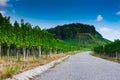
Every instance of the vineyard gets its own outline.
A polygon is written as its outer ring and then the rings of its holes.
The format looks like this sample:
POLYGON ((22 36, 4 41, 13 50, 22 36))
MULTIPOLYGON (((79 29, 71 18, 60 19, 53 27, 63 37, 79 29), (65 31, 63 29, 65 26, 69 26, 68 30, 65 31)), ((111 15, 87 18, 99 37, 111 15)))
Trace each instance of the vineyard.
POLYGON ((108 44, 97 47, 94 48, 94 52, 100 55, 103 55, 113 57, 120 58, 120 40, 115 40, 115 41, 108 44))
POLYGON ((63 44, 62 40, 56 39, 55 40, 54 35, 46 31, 45 29, 41 30, 39 26, 34 26, 34 27, 29 23, 28 22, 24 23, 24 21, 22 18, 20 25, 16 20, 13 25, 10 22, 10 17, 3 17, 0 13, 0 33, 1 31, 0 36, 1 36, 0 39, 0 58, 2 54, 3 55, 12 56, 17 56, 15 57, 19 58, 19 54, 23 54, 24 58, 27 55, 33 55, 33 54, 37 56, 40 56, 42 54, 50 54, 52 52, 58 53, 66 51, 76 50, 79 49, 79 47, 71 46, 70 46, 63 44))

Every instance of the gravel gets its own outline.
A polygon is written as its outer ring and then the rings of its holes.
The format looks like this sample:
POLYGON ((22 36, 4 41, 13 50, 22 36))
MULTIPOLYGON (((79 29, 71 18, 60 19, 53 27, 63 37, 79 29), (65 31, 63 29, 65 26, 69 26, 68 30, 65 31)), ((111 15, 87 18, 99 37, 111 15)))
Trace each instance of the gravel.
POLYGON ((120 64, 106 60, 96 57, 92 56, 89 53, 91 52, 82 52, 82 53, 74 55, 69 58, 60 64, 53 68, 52 68, 39 76, 36 78, 34 79, 37 80, 120 80, 120 64))

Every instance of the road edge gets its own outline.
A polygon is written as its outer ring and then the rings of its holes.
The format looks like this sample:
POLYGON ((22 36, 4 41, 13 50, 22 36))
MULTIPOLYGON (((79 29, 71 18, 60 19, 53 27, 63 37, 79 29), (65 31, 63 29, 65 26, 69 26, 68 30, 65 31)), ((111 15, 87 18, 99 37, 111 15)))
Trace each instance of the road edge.
POLYGON ((55 60, 47 64, 33 68, 33 69, 23 72, 13 76, 14 77, 5 79, 6 80, 29 80, 34 78, 34 77, 39 75, 51 68, 55 66, 56 64, 60 63, 66 59, 70 57, 70 55, 68 55, 64 57, 57 60, 55 60))

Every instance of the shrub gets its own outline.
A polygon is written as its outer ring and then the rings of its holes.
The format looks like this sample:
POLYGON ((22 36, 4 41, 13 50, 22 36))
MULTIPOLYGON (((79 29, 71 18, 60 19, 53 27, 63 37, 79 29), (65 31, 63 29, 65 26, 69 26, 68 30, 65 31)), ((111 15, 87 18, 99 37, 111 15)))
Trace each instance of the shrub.
POLYGON ((20 67, 17 65, 13 66, 9 65, 8 66, 6 69, 5 74, 6 77, 10 77, 14 74, 17 74, 19 71, 20 67))

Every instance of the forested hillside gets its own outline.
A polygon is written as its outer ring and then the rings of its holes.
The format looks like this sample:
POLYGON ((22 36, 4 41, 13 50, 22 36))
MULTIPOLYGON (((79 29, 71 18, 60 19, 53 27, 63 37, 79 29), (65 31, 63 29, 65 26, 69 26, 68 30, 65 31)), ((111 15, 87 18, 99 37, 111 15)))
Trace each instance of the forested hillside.
POLYGON ((49 30, 47 31, 55 35, 55 38, 64 40, 65 44, 76 45, 78 46, 91 48, 97 46, 101 44, 105 44, 111 42, 109 41, 108 40, 103 38, 101 34, 96 31, 94 26, 92 25, 83 24, 77 23, 72 23, 74 24, 69 24, 61 26, 57 26, 54 28, 47 29, 49 30))
POLYGON ((55 35, 56 38, 64 40, 66 39, 70 39, 77 38, 78 37, 80 33, 87 33, 93 35, 97 35, 101 37, 102 37, 101 34, 100 34, 96 31, 94 26, 93 25, 89 25, 85 24, 75 23, 76 24, 72 23, 74 24, 69 24, 61 26, 57 26, 54 28, 47 29, 49 30, 47 31, 55 35))

